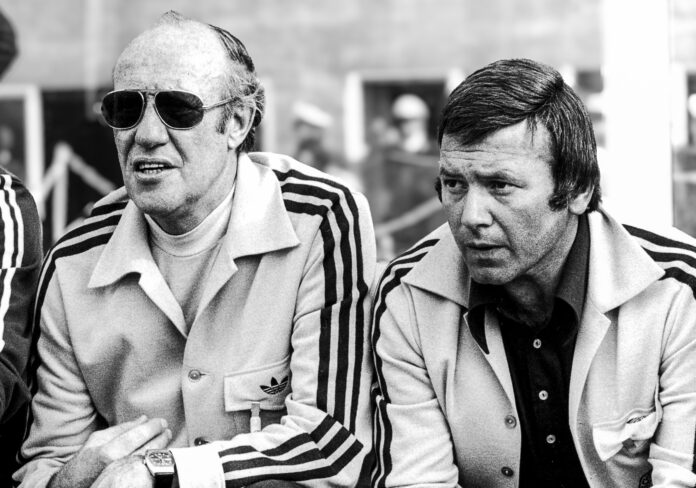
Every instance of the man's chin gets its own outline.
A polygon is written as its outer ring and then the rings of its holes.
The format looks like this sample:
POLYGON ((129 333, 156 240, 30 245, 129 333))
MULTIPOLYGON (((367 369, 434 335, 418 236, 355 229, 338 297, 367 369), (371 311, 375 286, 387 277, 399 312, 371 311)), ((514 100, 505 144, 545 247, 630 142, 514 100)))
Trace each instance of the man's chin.
POLYGON ((503 285, 509 282, 511 279, 508 275, 501 270, 488 268, 483 269, 477 268, 469 269, 470 278, 477 283, 487 285, 503 285))

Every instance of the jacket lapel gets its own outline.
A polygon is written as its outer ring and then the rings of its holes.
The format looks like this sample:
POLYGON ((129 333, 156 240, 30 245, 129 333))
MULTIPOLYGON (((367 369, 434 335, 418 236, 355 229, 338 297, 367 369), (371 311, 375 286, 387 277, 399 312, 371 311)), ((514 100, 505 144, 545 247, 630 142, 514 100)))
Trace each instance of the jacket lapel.
POLYGON ((591 303, 586 302, 583 313, 581 324, 579 328, 573 357, 569 390, 569 418, 571 429, 575 434, 579 404, 591 363, 611 324, 611 320, 591 303))
POLYGON ((590 251, 587 296, 576 343, 572 366, 569 393, 569 418, 571 429, 575 430, 577 424, 578 412, 589 371, 599 348, 612 324, 609 313, 640 293, 662 276, 664 272, 647 254, 625 229, 602 210, 589 214, 590 242, 590 251))
POLYGON ((164 313, 185 338, 187 334, 185 322, 182 310, 170 290, 152 257, 148 242, 148 233, 147 224, 144 217, 132 201, 129 201, 124 211, 123 215, 97 263, 88 283, 89 288, 105 287, 114 284, 128 274, 134 273, 139 275, 138 284, 151 301, 164 313))
MULTIPOLYGON (((469 276, 461 254, 447 224, 445 224, 433 233, 433 237, 440 239, 437 244, 416 265, 404 278, 404 282, 442 297, 461 306, 465 311, 468 307, 469 287, 469 276)), ((464 319, 463 323, 468 327, 466 333, 470 333, 476 342, 482 354, 486 359, 512 404, 514 405, 514 392, 499 325, 495 315, 486 310, 484 318, 484 334, 474 334, 471 330, 468 320, 468 311, 463 314, 464 319)))
POLYGON ((491 354, 484 354, 484 356, 495 373, 506 394, 511 404, 515 406, 515 397, 510 372, 499 323, 496 316, 487 308, 485 314, 485 331, 487 343, 491 354))

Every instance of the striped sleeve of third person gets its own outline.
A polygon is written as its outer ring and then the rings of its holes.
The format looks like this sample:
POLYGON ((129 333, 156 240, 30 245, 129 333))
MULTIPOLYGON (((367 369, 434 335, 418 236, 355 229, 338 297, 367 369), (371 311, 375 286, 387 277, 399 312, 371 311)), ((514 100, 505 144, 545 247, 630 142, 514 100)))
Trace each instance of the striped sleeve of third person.
POLYGON ((375 251, 367 252, 365 246, 373 245, 374 237, 370 232, 368 211, 364 200, 359 201, 349 189, 333 180, 291 169, 286 171, 274 171, 280 183, 286 210, 291 213, 307 215, 313 218, 320 217, 317 237, 322 247, 321 271, 324 285, 318 317, 318 363, 316 367, 316 409, 312 414, 314 428, 307 431, 296 429, 277 446, 261 450, 249 445, 237 446, 220 452, 227 487, 242 486, 265 479, 274 479, 294 481, 321 480, 332 485, 355 485, 358 470, 351 468, 351 475, 342 471, 349 463, 360 464, 368 450, 356 435, 361 425, 369 427, 369 390, 361 391, 361 385, 370 385, 363 377, 366 349, 364 345, 368 316, 368 271, 374 266, 366 261, 375 251))
POLYGON ((386 479, 392 469, 391 452, 392 431, 386 406, 390 403, 388 389, 382 373, 382 362, 376 351, 376 346, 380 338, 380 320, 387 308, 386 301, 390 292, 401 284, 403 278, 428 252, 438 241, 434 239, 430 239, 421 242, 392 261, 385 270, 379 282, 373 307, 373 326, 371 338, 373 358, 375 366, 376 381, 372 389, 372 400, 375 407, 373 423, 373 445, 376 459, 372 476, 372 487, 384 487, 386 479))
POLYGON ((0 352, 5 347, 5 322, 10 305, 13 299, 12 295, 19 293, 26 294, 25 291, 12 286, 17 270, 23 266, 25 249, 27 245, 31 245, 30 239, 40 239, 41 235, 25 235, 24 217, 17 193, 18 187, 13 184, 11 175, 3 173, 0 177, 0 217, 2 221, 0 228, 0 279, 0 352))

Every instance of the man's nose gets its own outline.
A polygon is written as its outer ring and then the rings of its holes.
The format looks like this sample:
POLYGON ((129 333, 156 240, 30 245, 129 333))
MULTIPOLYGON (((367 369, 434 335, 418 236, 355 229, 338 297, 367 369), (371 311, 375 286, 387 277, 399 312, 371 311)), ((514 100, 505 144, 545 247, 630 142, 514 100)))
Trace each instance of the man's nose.
POLYGON ((147 147, 151 147, 164 144, 169 140, 168 130, 156 112, 153 99, 149 99, 145 107, 143 115, 136 129, 135 138, 135 142, 140 145, 147 147))
POLYGON ((490 202, 491 196, 484 190, 472 185, 464 198, 461 215, 461 224, 469 228, 474 228, 491 225, 493 220, 491 215, 490 202))

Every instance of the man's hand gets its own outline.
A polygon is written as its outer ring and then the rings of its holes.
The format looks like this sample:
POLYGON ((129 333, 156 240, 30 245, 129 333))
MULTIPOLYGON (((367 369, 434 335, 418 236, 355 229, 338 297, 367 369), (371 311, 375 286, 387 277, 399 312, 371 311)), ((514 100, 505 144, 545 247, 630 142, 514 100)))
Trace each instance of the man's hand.
POLYGON ((144 458, 142 455, 133 455, 115 461, 105 468, 92 486, 92 488, 152 488, 154 485, 154 479, 143 462, 144 458))
MULTIPOLYGON (((80 450, 58 471, 49 484, 49 488, 89 488, 107 466, 118 460, 134 454, 143 453, 147 449, 165 448, 171 439, 172 435, 165 420, 160 418, 149 419, 143 416, 135 420, 127 422, 102 430, 93 432, 80 450)), ((147 468, 143 465, 144 472, 150 477, 147 468)), ((130 457, 124 463, 129 466, 130 457)))

